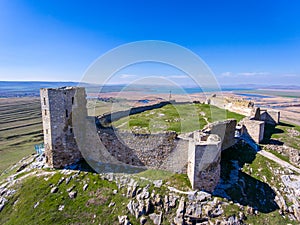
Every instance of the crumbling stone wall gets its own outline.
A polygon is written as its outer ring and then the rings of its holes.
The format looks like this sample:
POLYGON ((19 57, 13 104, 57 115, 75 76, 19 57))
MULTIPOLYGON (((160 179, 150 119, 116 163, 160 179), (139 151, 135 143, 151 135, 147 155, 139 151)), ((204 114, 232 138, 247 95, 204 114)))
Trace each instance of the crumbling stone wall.
POLYGON ((52 167, 59 168, 69 165, 79 160, 82 156, 78 146, 84 149, 83 153, 86 158, 96 159, 95 163, 99 162, 106 167, 110 162, 121 167, 128 165, 139 166, 135 168, 152 168, 169 170, 175 172, 187 172, 193 188, 204 190, 212 192, 219 180, 220 176, 220 169, 221 151, 230 147, 235 144, 234 133, 235 135, 236 120, 229 120, 217 122, 208 125, 201 133, 195 132, 191 135, 185 138, 178 138, 176 132, 170 132, 151 134, 136 134, 126 131, 119 131, 111 127, 106 127, 102 126, 102 122, 107 123, 126 116, 155 108, 158 108, 171 103, 165 102, 151 106, 140 107, 134 108, 129 111, 116 112, 111 114, 107 114, 101 117, 95 118, 96 125, 95 130, 91 135, 90 125, 94 123, 87 117, 86 104, 86 96, 84 88, 65 87, 54 89, 41 89, 41 101, 42 105, 45 145, 45 154, 47 159, 47 163, 52 167), (73 129, 76 128, 75 136, 73 129))
POLYGON ((235 143, 235 137, 234 139, 237 122, 235 119, 229 119, 227 120, 214 122, 209 124, 204 127, 203 131, 210 134, 214 134, 218 135, 221 139, 222 143, 222 145, 221 149, 224 150, 234 145, 235 143))
POLYGON ((221 147, 222 143, 220 137, 214 134, 210 134, 209 136, 202 136, 202 140, 198 140, 194 138, 190 140, 188 152, 188 164, 187 173, 193 189, 198 189, 207 191, 212 192, 218 183, 220 178, 220 171, 221 151, 221 147))
POLYGON ((130 132, 126 131, 118 131, 111 128, 99 128, 99 136, 101 141, 109 152, 120 161, 130 165, 141 166, 145 166, 149 168, 160 168, 164 160, 167 159, 170 154, 177 144, 177 136, 176 132, 169 132, 153 134, 134 134, 130 132))
POLYGON ((263 140, 264 136, 264 126, 265 122, 264 121, 252 120, 248 118, 244 118, 240 123, 242 126, 242 135, 246 135, 250 137, 251 139, 257 143, 259 143, 263 140))
POLYGON ((275 110, 271 110, 267 109, 269 110, 263 109, 265 110, 261 110, 260 120, 265 121, 265 123, 273 125, 275 125, 279 124, 280 120, 280 111, 275 110))
POLYGON ((44 138, 45 152, 46 160, 49 166, 55 168, 62 168, 75 162, 82 158, 81 154, 79 150, 74 136, 72 118, 73 113, 74 113, 81 118, 85 118, 87 116, 86 105, 86 96, 84 88, 74 87, 64 87, 62 88, 41 88, 40 93, 43 125, 44 138))
POLYGON ((131 108, 131 109, 114 112, 110 113, 106 113, 98 117, 99 122, 104 125, 120 119, 124 117, 136 114, 141 113, 145 111, 150 110, 161 108, 166 105, 175 103, 175 101, 164 101, 156 104, 143 106, 135 107, 131 108))

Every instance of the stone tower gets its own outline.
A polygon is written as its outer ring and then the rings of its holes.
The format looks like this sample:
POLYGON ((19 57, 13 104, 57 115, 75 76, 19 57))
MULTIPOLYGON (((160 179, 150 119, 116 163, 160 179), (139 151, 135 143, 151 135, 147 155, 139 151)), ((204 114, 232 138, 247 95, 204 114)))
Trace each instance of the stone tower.
POLYGON ((76 142, 76 137, 74 133, 72 117, 76 114, 76 119, 80 118, 84 121, 87 115, 86 104, 86 96, 85 89, 81 87, 63 87, 59 88, 42 88, 40 91, 43 127, 46 162, 51 168, 62 168, 76 162, 82 158, 81 153, 76 142))

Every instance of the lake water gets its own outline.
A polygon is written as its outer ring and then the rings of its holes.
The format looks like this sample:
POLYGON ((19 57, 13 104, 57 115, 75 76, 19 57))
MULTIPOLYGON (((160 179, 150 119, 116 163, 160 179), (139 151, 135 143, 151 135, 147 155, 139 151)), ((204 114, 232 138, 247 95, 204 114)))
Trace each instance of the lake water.
POLYGON ((253 98, 272 98, 272 96, 262 95, 258 94, 244 93, 237 93, 235 94, 246 97, 249 97, 245 99, 249 100, 253 98))
MULTIPOLYGON (((223 87, 221 90, 217 88, 207 88, 203 90, 199 87, 186 87, 170 86, 166 86, 156 85, 158 86, 150 85, 133 85, 129 86, 123 85, 108 85, 100 86, 98 85, 80 84, 86 87, 87 93, 98 93, 100 89, 102 93, 111 92, 129 91, 146 93, 153 94, 169 93, 176 94, 187 94, 200 93, 204 91, 206 92, 229 91, 246 91, 252 89, 240 89, 223 87)), ((75 82, 17 82, 19 81, 11 82, 6 82, 0 81, 0 97, 15 97, 34 96, 39 97, 40 88, 53 88, 65 86, 76 86, 79 84, 75 82)), ((254 97, 256 95, 248 94, 243 95, 248 96, 254 97)))

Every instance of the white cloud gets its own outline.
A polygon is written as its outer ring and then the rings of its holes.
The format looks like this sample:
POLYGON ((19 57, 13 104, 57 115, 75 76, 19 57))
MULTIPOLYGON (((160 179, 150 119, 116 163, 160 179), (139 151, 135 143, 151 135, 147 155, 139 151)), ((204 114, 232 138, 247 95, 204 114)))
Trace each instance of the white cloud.
POLYGON ((170 75, 172 76, 167 76, 167 78, 179 79, 183 79, 190 78, 186 75, 170 75))
POLYGON ((232 72, 224 72, 220 74, 222 75, 220 76, 225 77, 229 77, 233 75, 232 72))
POLYGON ((129 74, 124 74, 120 75, 120 78, 123 79, 132 78, 137 77, 137 75, 129 74))
POLYGON ((300 75, 295 74, 284 74, 281 76, 286 77, 296 77, 300 75))
POLYGON ((263 75, 267 75, 270 73, 268 72, 241 72, 243 73, 239 73, 236 75, 245 76, 252 76, 263 75))

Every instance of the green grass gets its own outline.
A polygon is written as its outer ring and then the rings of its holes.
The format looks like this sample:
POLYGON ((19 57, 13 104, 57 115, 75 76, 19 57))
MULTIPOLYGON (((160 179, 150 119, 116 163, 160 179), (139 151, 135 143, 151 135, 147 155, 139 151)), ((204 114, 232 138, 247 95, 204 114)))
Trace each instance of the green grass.
POLYGON ((260 213, 257 215, 250 215, 246 213, 246 210, 242 210, 236 205, 231 204, 233 205, 228 205, 224 207, 224 216, 228 218, 228 217, 233 216, 233 215, 238 216, 239 212, 243 211, 246 216, 245 224, 260 225, 284 225, 291 224, 295 225, 299 223, 298 222, 290 220, 281 216, 278 211, 274 211, 269 213, 260 213))
POLYGON ((281 154, 278 152, 274 150, 266 149, 265 150, 271 153, 276 156, 282 160, 287 162, 290 163, 289 158, 288 156, 281 154))
POLYGON ((165 180, 166 184, 167 184, 172 187, 174 187, 180 190, 187 191, 191 191, 192 189, 191 184, 188 178, 187 174, 174 174, 174 175, 165 180))
MULTIPOLYGON (((233 148, 231 148, 222 152, 221 171, 221 176, 224 180, 228 180, 230 172, 233 168, 230 160, 237 160, 241 169, 238 173, 239 180, 243 180, 244 185, 242 194, 240 185, 234 183, 231 188, 226 189, 226 193, 230 196, 233 202, 237 202, 244 207, 242 209, 238 206, 234 204, 230 204, 224 207, 224 216, 227 217, 235 215, 236 217, 241 210, 247 217, 244 222, 247 224, 270 224, 274 225, 281 224, 297 224, 297 222, 289 220, 287 216, 285 218, 281 216, 274 200, 276 195, 272 188, 275 187, 279 190, 282 182, 279 175, 274 174, 273 170, 277 170, 282 171, 283 169, 276 163, 268 159, 257 153, 246 145, 239 144, 233 148), (258 215, 251 215, 247 214, 247 206, 250 206, 258 210, 258 215)), ((292 203, 283 195, 288 206, 292 203)))
MULTIPOLYGON (((32 176, 25 178, 13 187, 17 192, 13 195, 0 213, 0 224, 93 224, 118 224, 118 216, 124 215, 128 215, 129 219, 132 224, 139 224, 139 222, 134 216, 130 214, 126 206, 131 199, 126 196, 127 188, 118 189, 116 183, 101 179, 100 175, 90 172, 82 172, 78 175, 76 171, 68 175, 63 175, 57 170, 54 175, 32 176), (72 187, 78 193, 76 199, 71 199, 68 195, 67 189, 72 187), (62 177, 66 178, 72 176, 74 176, 68 184, 64 181, 58 186, 58 182, 62 177), (51 188, 55 186, 59 187, 57 193, 50 193, 51 188), (83 191, 83 187, 86 182, 88 185, 87 191, 83 191), (60 205, 64 205, 64 209, 60 212, 58 209, 60 205), (112 202, 116 204, 111 207, 107 206, 112 202), (118 190, 117 194, 112 193, 114 190, 118 190), (35 209, 34 206, 38 202, 40 203, 35 209), (49 179, 44 179, 46 177, 49 179)), ((152 170, 138 175, 150 178, 157 178, 170 177, 166 172, 152 170)), ((168 220, 175 217, 176 208, 172 208, 168 213, 164 213, 164 219, 162 224, 169 224, 168 220)), ((167 190, 165 187, 159 188, 155 188, 151 184, 149 191, 150 193, 155 189, 155 193, 164 196, 167 190)), ((153 224, 149 217, 147 224, 153 224)), ((150 213, 155 212, 153 207, 150 213)), ((139 181, 139 187, 144 187, 142 186, 139 181)), ((148 185, 152 182, 148 180, 148 185)), ((49 170, 42 170, 50 172, 49 170)))
MULTIPOLYGON (((31 177, 22 182, 17 190, 17 192, 5 207, 1 213, 0 220, 0 224, 91 224, 95 222, 97 224, 118 224, 118 220, 117 216, 127 214, 126 207, 123 203, 127 204, 129 200, 120 193, 114 195, 113 190, 118 188, 115 183, 100 179, 99 175, 91 173, 85 174, 82 173, 68 184, 64 182, 60 185, 58 193, 50 193, 52 185, 56 185, 59 180, 64 176, 59 173, 57 173, 46 182, 42 177, 31 177), (67 189, 75 185, 74 190, 78 192, 76 199, 71 199, 68 195, 67 189), (82 191, 84 181, 89 185, 86 191, 82 191), (109 208, 108 206, 111 201, 115 202, 115 206, 109 208), (61 205, 65 205, 64 210, 60 211, 57 208, 61 205), (39 201, 39 205, 34 209, 34 205, 39 201)), ((129 219, 134 223, 138 222, 132 217, 129 219)))
POLYGON ((290 135, 290 130, 294 130, 300 132, 300 126, 286 122, 282 121, 277 126, 267 125, 265 125, 265 135, 264 133, 265 138, 264 143, 269 143, 269 140, 275 140, 279 141, 279 144, 284 144, 288 146, 292 147, 296 149, 300 149, 300 136, 294 136, 290 135))
POLYGON ((211 105, 199 104, 178 104, 172 105, 170 104, 158 109, 155 109, 138 114, 132 115, 113 122, 112 125, 120 129, 129 130, 136 131, 134 130, 142 131, 146 133, 153 133, 165 131, 174 131, 178 133, 184 133, 189 132, 201 129, 208 123, 205 121, 212 122, 229 118, 234 118, 240 121, 244 116, 239 114, 227 111, 228 110, 221 109, 211 105))
POLYGON ((288 146, 298 149, 300 149, 300 136, 293 137, 290 135, 288 130, 293 129, 298 130, 296 131, 300 132, 300 126, 292 124, 287 123, 283 121, 281 121, 283 122, 276 126, 277 131, 276 133, 272 135, 272 137, 281 141, 288 146))
POLYGON ((146 177, 147 179, 154 180, 164 180, 168 178, 173 175, 173 173, 168 171, 160 170, 149 169, 147 170, 146 170, 142 172, 136 174, 135 176, 138 177, 146 177))
POLYGON ((117 104, 113 102, 107 102, 96 100, 88 100, 87 105, 88 115, 91 116, 97 116, 101 115, 105 113, 108 113, 112 111, 116 111, 125 110, 130 108, 130 105, 126 103, 126 101, 123 102, 123 100, 117 103, 117 104))
POLYGON ((38 98, 20 98, 18 99, 13 98, 9 99, 0 99, 0 175, 6 169, 13 164, 17 162, 25 156, 29 155, 34 152, 34 145, 43 142, 42 127, 42 123, 40 109, 40 102, 38 98))
MULTIPOLYGON (((159 170, 149 169, 147 170, 134 175, 135 178, 139 178, 143 177, 150 180, 154 181, 155 180, 162 180, 164 185, 165 184, 168 186, 174 187, 180 190, 185 191, 190 191, 192 190, 190 181, 189 180, 187 174, 175 174, 171 172, 167 171, 159 170)), ((159 193, 164 192, 164 187, 160 187, 159 193)), ((142 179, 138 182, 143 184, 142 179)))

